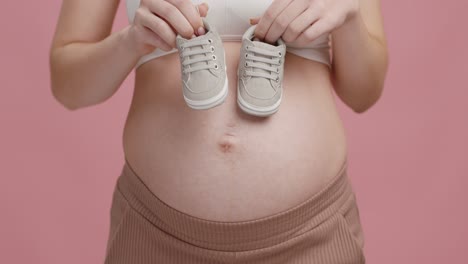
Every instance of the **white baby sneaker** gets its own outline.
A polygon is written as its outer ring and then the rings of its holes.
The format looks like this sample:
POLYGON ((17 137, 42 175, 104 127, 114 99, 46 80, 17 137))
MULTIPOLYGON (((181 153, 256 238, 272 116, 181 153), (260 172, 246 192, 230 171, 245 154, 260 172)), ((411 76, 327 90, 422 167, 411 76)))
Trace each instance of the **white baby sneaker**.
POLYGON ((256 24, 247 29, 242 38, 242 44, 237 74, 238 75, 237 100, 239 107, 245 112, 249 114, 262 117, 271 115, 277 112, 281 102, 283 90, 282 88, 284 58, 286 54, 286 46, 281 37, 274 45, 264 42, 253 40, 256 24))
POLYGON ((176 44, 179 54, 181 65, 182 80, 183 96, 188 106, 194 109, 208 109, 217 106, 224 102, 228 94, 228 82, 225 61, 225 54, 223 44, 221 38, 215 28, 209 24, 205 18, 202 18, 206 32, 204 35, 198 36, 191 39, 186 39, 178 34, 176 38, 176 44))

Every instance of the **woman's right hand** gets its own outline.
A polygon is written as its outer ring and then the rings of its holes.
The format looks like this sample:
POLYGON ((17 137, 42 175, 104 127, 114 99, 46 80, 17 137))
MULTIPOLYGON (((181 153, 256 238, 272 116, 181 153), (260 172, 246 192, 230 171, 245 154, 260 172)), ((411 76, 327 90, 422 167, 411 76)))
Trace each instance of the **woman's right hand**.
POLYGON ((189 39, 194 35, 200 35, 204 34, 204 29, 201 17, 206 17, 208 10, 208 6, 206 2, 198 5, 198 13, 196 7, 191 0, 141 0, 140 7, 136 10, 134 19, 128 30, 127 39, 131 44, 130 46, 138 52, 141 56, 152 52, 155 48, 159 48, 165 51, 169 51, 176 47, 176 35, 179 34, 183 37, 189 39), (199 28, 203 29, 200 34, 199 28))

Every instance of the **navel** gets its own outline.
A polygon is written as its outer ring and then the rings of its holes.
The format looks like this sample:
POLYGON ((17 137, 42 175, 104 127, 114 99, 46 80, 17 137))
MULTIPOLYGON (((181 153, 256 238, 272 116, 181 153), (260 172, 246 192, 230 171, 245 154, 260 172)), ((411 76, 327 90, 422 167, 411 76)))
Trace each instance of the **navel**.
POLYGON ((230 153, 234 152, 237 148, 239 143, 239 139, 232 133, 226 132, 228 133, 223 134, 219 140, 218 143, 219 150, 223 153, 230 153))

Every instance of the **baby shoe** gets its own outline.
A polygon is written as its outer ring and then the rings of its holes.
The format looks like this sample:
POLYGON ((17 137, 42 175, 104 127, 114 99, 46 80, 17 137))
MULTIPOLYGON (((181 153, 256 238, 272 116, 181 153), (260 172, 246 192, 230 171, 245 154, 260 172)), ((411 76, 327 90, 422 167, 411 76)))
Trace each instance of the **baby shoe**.
POLYGON ((254 39, 255 25, 249 27, 243 35, 237 74, 238 78, 237 87, 237 101, 240 108, 246 113, 257 116, 266 116, 271 115, 277 112, 281 102, 283 90, 282 86, 284 58, 286 53, 286 46, 284 42, 280 37, 274 45, 264 42, 258 41, 254 39))
POLYGON ((224 102, 228 94, 228 85, 227 72, 225 62, 225 54, 223 44, 221 38, 215 28, 203 17, 203 21, 206 33, 202 35, 189 39, 184 38, 178 34, 176 37, 176 46, 179 52, 181 67, 183 96, 188 106, 194 109, 208 109, 216 106, 224 102))

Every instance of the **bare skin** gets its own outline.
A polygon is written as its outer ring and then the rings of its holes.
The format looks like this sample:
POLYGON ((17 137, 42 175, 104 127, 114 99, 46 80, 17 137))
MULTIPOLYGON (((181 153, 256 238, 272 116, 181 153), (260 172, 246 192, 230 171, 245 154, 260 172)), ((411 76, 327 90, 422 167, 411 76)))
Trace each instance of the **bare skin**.
MULTIPOLYGON (((177 209, 202 218, 230 221, 252 219, 272 214, 294 206, 321 188, 325 182, 335 175, 345 159, 346 147, 343 129, 332 96, 332 88, 326 66, 289 54, 285 62, 284 97, 279 112, 267 119, 251 117, 238 110, 235 96, 229 96, 225 103, 218 107, 205 111, 194 111, 187 107, 183 101, 180 84, 172 80, 180 78, 179 63, 175 53, 143 65, 138 69, 134 95, 124 134, 124 144, 125 154, 131 165, 158 197, 177 209), (169 80, 163 76, 173 76, 169 80), (158 79, 158 86, 153 85, 158 79)), ((236 95, 236 66, 238 62, 240 43, 225 43, 230 95, 236 95)))
MULTIPOLYGON (((230 95, 224 104, 210 110, 198 111, 188 108, 183 100, 180 79, 180 63, 175 53, 147 62, 136 70, 134 94, 124 130, 123 142, 125 155, 132 167, 157 197, 176 209, 200 218, 222 221, 238 221, 255 219, 287 210, 316 193, 338 172, 345 160, 347 151, 345 134, 333 97, 333 89, 355 112, 363 112, 377 101, 383 86, 383 77, 386 70, 386 50, 382 43, 383 30, 377 25, 365 30, 364 22, 379 25, 380 19, 377 0, 361 0, 361 10, 370 10, 375 15, 362 16, 358 13, 341 27, 333 31, 332 39, 350 40, 346 45, 333 44, 338 53, 332 68, 288 53, 285 60, 284 83, 284 95, 279 112, 268 118, 258 118, 244 114, 238 107, 236 101, 236 72, 240 46, 240 42, 225 42, 230 95), (381 77, 363 79, 359 77, 375 70, 381 77), (359 59, 346 53, 344 48, 352 46, 354 52, 362 55, 359 59), (353 72, 362 75, 356 76, 343 72, 353 64, 353 72)), ((103 102, 111 97, 141 55, 152 51, 153 47, 173 46, 170 35, 135 39, 135 27, 129 26, 109 36, 109 31, 118 1, 65 0, 51 52, 52 91, 55 97, 67 108, 73 110, 103 102), (89 18, 87 24, 78 17, 86 11, 89 18)), ((185 36, 189 37, 198 29, 197 18, 186 20, 185 36)), ((206 12, 206 7, 200 7, 202 17, 206 12)))

